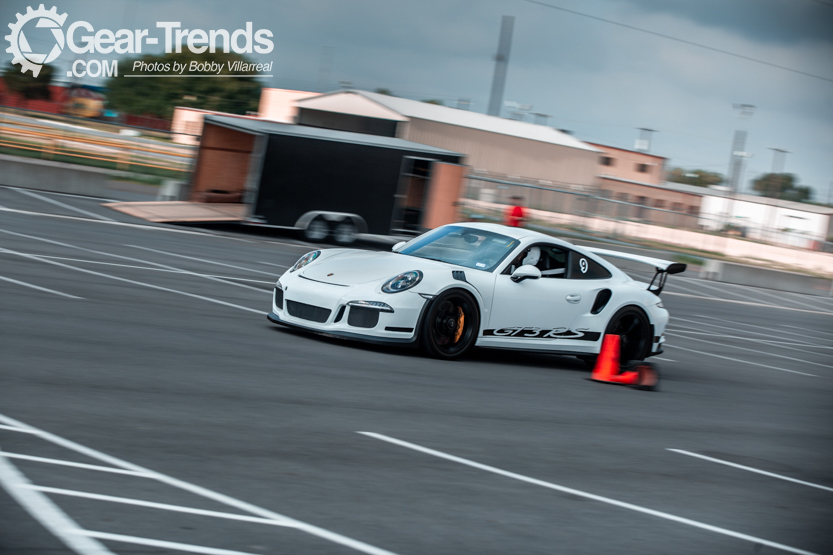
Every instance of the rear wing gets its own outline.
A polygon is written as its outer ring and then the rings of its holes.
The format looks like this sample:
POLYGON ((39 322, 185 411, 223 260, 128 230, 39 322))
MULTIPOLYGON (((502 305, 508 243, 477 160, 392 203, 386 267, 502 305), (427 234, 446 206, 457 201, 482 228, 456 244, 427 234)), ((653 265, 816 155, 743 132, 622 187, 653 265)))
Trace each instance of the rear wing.
POLYGON ((687 265, 683 263, 678 263, 655 258, 592 247, 583 247, 587 250, 595 254, 632 261, 645 264, 654 267, 656 273, 648 286, 648 290, 657 295, 661 293, 664 287, 668 275, 681 273, 686 270, 687 265))

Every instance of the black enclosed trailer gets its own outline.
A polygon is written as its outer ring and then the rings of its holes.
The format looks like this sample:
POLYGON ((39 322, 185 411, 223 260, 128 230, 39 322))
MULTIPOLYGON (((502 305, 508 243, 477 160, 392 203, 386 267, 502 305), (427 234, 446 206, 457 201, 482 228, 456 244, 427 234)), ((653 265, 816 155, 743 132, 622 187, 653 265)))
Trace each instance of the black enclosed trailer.
POLYGON ((421 231, 456 221, 456 204, 463 178, 462 154, 394 138, 284 124, 250 118, 210 115, 205 118, 203 134, 190 189, 190 200, 196 202, 244 204, 243 221, 248 223, 303 230, 309 240, 321 240, 331 235, 340 243, 351 243, 357 233, 385 234, 421 231))

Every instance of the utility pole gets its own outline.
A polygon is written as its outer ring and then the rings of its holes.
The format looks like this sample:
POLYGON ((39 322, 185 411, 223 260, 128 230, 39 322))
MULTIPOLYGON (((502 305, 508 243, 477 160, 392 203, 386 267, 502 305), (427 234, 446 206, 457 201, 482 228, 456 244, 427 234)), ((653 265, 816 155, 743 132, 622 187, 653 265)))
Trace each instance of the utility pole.
POLYGON ((495 66, 491 91, 487 115, 500 116, 501 109, 503 102, 503 98, 514 24, 514 16, 503 16, 501 26, 498 49, 495 59, 495 66))

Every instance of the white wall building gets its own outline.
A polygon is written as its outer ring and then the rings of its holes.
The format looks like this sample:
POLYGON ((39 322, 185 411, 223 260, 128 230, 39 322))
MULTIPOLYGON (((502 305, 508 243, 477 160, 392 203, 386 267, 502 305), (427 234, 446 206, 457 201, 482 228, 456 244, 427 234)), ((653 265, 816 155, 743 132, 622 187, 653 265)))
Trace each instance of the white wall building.
POLYGON ((727 191, 714 188, 707 188, 701 202, 699 225, 709 230, 716 231, 731 225, 744 232, 748 238, 804 248, 813 248, 815 242, 824 241, 833 234, 833 208, 743 194, 734 196, 727 191))

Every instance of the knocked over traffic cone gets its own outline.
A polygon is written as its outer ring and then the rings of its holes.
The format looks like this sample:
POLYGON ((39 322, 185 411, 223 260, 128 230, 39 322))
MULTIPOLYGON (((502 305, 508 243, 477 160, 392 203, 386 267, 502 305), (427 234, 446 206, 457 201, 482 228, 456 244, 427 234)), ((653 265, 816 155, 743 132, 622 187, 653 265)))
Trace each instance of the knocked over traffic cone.
POLYGON ((621 374, 620 356, 621 336, 607 333, 604 337, 601 351, 598 357, 590 379, 599 382, 633 386, 639 389, 654 390, 658 383, 658 372, 652 364, 640 361, 628 367, 621 374))

